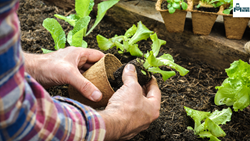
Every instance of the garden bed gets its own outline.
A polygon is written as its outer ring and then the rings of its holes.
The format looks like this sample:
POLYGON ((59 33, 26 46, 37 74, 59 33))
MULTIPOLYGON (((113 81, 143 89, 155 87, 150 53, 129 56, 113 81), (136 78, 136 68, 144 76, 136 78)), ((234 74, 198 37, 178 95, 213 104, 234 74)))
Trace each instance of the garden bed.
MULTIPOLYGON (((195 109, 205 111, 213 111, 219 109, 226 108, 223 106, 217 107, 213 102, 213 98, 216 92, 215 87, 221 84, 226 77, 225 71, 215 69, 203 62, 195 61, 191 58, 187 58, 173 51, 173 49, 166 45, 163 45, 161 51, 163 53, 170 53, 174 58, 176 63, 186 68, 191 71, 187 75, 183 77, 178 74, 164 82, 160 79, 159 75, 155 75, 162 93, 160 117, 150 125, 149 129, 142 132, 132 139, 132 141, 148 141, 171 140, 203 140, 198 138, 191 132, 186 130, 187 126, 193 126, 193 120, 187 117, 183 105, 195 109)), ((20 2, 19 17, 21 26, 22 36, 21 41, 23 50, 33 53, 42 53, 41 47, 52 50, 54 45, 53 39, 48 31, 41 26, 44 19, 50 17, 52 18, 55 13, 63 15, 67 15, 75 11, 65 11, 57 7, 46 4, 39 0, 21 0, 20 2)), ((228 141, 237 140, 250 140, 250 110, 249 107, 237 113, 233 113, 231 122, 229 122, 225 125, 221 125, 226 134, 226 137, 219 139, 228 141)), ((90 35, 84 38, 87 41, 90 48, 98 49, 98 45, 96 39, 96 35, 100 34, 108 38, 112 38, 115 34, 120 35, 125 34, 125 31, 115 25, 107 19, 105 17, 100 24, 96 27, 90 35)), ((57 95, 68 97, 68 85, 61 86, 57 86, 47 90, 52 96, 57 95)), ((144 52, 149 49, 150 49, 151 41, 141 41, 139 48, 144 52)), ((59 22, 66 31, 66 33, 72 28, 60 19, 59 22)), ((113 53, 113 50, 103 52, 106 53, 113 53)), ((91 22, 92 25, 95 17, 93 15, 91 22)))

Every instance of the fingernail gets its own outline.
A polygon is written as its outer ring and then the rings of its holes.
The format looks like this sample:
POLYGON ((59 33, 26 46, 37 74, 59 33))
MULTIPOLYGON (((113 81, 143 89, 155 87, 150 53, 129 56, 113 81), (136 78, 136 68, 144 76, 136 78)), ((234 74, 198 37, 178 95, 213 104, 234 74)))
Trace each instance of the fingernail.
POLYGON ((93 92, 91 96, 91 98, 94 102, 95 101, 99 100, 102 95, 102 93, 101 92, 96 90, 96 91, 93 92))
POLYGON ((135 69, 134 65, 130 64, 128 64, 127 66, 126 64, 126 69, 130 71, 135 71, 135 69))

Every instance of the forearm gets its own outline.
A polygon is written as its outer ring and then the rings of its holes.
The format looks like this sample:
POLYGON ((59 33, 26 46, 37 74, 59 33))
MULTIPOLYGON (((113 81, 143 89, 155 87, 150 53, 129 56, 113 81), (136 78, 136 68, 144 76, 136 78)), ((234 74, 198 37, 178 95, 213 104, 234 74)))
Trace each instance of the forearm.
POLYGON ((23 51, 22 50, 25 60, 24 58, 25 62, 25 71, 31 75, 32 77, 36 79, 36 75, 34 74, 39 73, 40 73, 38 69, 39 69, 39 66, 37 65, 41 64, 40 60, 42 59, 40 55, 35 54, 27 53, 23 51))
MULTIPOLYGON (((121 129, 122 127, 121 126, 125 123, 120 122, 118 116, 117 117, 114 113, 110 113, 104 110, 105 111, 99 111, 99 113, 102 117, 104 121, 106 129, 105 139, 103 140, 108 141, 113 141, 118 140, 121 135, 121 129)), ((122 118, 121 115, 120 118, 122 118)))

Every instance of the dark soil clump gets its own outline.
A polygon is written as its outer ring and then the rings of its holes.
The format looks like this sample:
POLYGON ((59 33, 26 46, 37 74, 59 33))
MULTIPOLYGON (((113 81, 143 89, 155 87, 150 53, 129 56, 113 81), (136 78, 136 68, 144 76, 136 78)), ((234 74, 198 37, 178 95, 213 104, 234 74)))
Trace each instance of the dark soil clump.
MULTIPOLYGON (((192 119, 188 118, 183 107, 184 105, 193 109, 204 111, 212 111, 219 109, 226 108, 226 106, 217 106, 211 102, 216 92, 215 86, 221 85, 223 81, 227 77, 225 72, 210 67, 203 62, 193 61, 192 58, 185 58, 179 55, 178 52, 173 52, 170 46, 167 44, 162 46, 160 53, 168 53, 172 55, 176 63, 184 67, 190 71, 187 75, 183 77, 178 74, 164 82, 159 74, 154 74, 158 82, 159 87, 162 93, 160 115, 158 119, 152 123, 148 129, 135 136, 131 141, 192 141, 204 140, 197 137, 190 131, 186 130, 188 126, 192 126, 192 119)), ((46 18, 54 18, 53 15, 56 14, 66 15, 74 13, 76 11, 66 11, 51 5, 47 5, 40 0, 20 0, 20 8, 18 12, 22 32, 21 43, 23 50, 32 53, 42 53, 41 47, 42 48, 53 50, 54 42, 50 34, 42 25, 43 20, 46 18)), ((248 107, 241 111, 233 113, 231 121, 221 126, 227 135, 220 139, 224 141, 250 141, 250 108, 248 107)), ((99 49, 96 38, 99 33, 107 38, 110 38, 116 35, 124 35, 125 32, 111 22, 104 18, 91 34, 83 38, 87 42, 89 48, 99 49)), ((46 90, 53 96, 58 95, 68 97, 67 91, 68 85, 59 86, 53 87, 46 90)), ((145 53, 146 51, 151 49, 151 41, 146 40, 139 43, 139 48, 145 53)), ((61 20, 57 19, 67 34, 72 28, 70 25, 61 20)), ((112 49, 102 52, 106 53, 113 53, 117 49, 112 49)), ((90 27, 94 22, 96 15, 92 14, 91 17, 92 17, 90 27)), ((169 67, 162 67, 161 69, 169 70, 169 67)), ((122 63, 128 63, 126 61, 122 63)))
POLYGON ((196 8, 196 5, 195 7, 194 5, 193 10, 203 11, 206 12, 210 12, 217 13, 219 11, 220 7, 214 8, 202 7, 196 8))
POLYGON ((111 84, 111 85, 115 91, 120 88, 123 84, 122 79, 122 75, 124 67, 128 64, 133 64, 135 66, 137 74, 138 81, 139 83, 142 87, 148 83, 151 79, 152 77, 152 73, 148 72, 143 66, 143 64, 139 58, 135 59, 125 64, 123 64, 120 68, 119 67, 115 73, 114 71, 114 75, 115 79, 114 81, 110 80, 109 80, 111 84))

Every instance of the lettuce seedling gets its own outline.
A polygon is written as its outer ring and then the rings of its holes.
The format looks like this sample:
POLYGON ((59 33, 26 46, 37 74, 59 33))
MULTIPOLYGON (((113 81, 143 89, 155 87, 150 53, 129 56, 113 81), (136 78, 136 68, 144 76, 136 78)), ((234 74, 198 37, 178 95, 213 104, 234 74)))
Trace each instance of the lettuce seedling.
POLYGON ((222 12, 225 14, 230 14, 231 10, 233 10, 233 0, 220 0, 219 4, 217 5, 229 5, 229 7, 222 12))
POLYGON ((188 6, 189 5, 185 2, 183 1, 185 0, 166 0, 168 4, 167 7, 169 11, 170 14, 172 14, 177 10, 175 9, 182 10, 186 10, 188 6))
POLYGON ((140 20, 137 25, 137 27, 134 25, 126 31, 125 35, 116 36, 110 39, 108 39, 98 34, 96 38, 97 38, 98 45, 101 50, 105 50, 104 51, 116 46, 119 53, 129 52, 132 56, 142 57, 143 55, 143 54, 138 47, 137 41, 146 40, 151 36, 149 35, 155 32, 149 30, 145 25, 144 26, 140 20))
MULTIPOLYGON (((166 44, 166 41, 159 39, 158 40, 157 34, 152 31, 150 31, 145 25, 144 26, 140 20, 137 24, 137 27, 134 25, 125 32, 125 35, 115 36, 109 39, 106 38, 100 35, 97 35, 97 39, 98 45, 99 46, 101 50, 107 50, 115 46, 119 53, 129 52, 132 56, 142 57, 144 59, 136 59, 139 61, 137 62, 142 61, 143 67, 147 70, 152 73, 159 73, 161 74, 164 81, 165 81, 170 77, 175 75, 175 71, 165 71, 160 69, 159 67, 162 66, 166 66, 166 65, 178 71, 182 77, 183 76, 190 72, 186 69, 180 66, 175 63, 173 57, 169 54, 163 54, 162 56, 158 57, 157 57, 159 52, 162 45, 166 44), (153 43, 151 46, 152 50, 147 52, 146 54, 143 54, 141 50, 138 47, 137 41, 146 40, 150 37, 153 43)), ((145 74, 145 71, 141 73, 145 74)))
MULTIPOLYGON (((89 15, 93 8, 94 4, 94 0, 75 0, 75 8, 76 14, 72 14, 66 17, 58 14, 55 14, 54 16, 67 22, 72 26, 75 27, 70 31, 67 36, 67 41, 71 46, 87 48, 87 42, 83 40, 83 37, 85 37, 90 34, 93 30, 103 18, 107 10, 117 3, 120 0, 112 0, 104 1, 98 4, 97 16, 94 25, 90 28, 88 32, 87 31, 89 23, 91 18, 89 15)), ((54 48, 57 50, 61 48, 65 48, 66 40, 65 32, 63 30, 61 26, 58 22, 58 21, 52 18, 48 18, 44 20, 43 25, 51 34, 55 44, 54 48)), ((44 49, 42 49, 44 53, 52 52, 52 51, 44 49)))
POLYGON ((225 104, 228 106, 233 106, 234 111, 242 110, 248 106, 250 105, 250 66, 248 63, 241 60, 239 60, 233 62, 228 69, 225 70, 228 76, 223 82, 221 86, 214 87, 219 90, 216 93, 214 101, 216 105, 221 105, 225 104))
POLYGON ((200 8, 201 6, 206 7, 212 7, 216 8, 220 6, 218 3, 220 0, 200 0, 198 6, 197 4, 196 8, 200 8))
POLYGON ((226 134, 221 128, 219 125, 223 124, 227 124, 225 123, 231 120, 231 118, 232 112, 230 108, 224 109, 221 111, 215 110, 214 112, 210 113, 211 112, 206 112, 195 110, 192 109, 185 106, 184 107, 184 108, 188 116, 190 116, 194 121, 195 122, 194 129, 191 127, 187 127, 187 129, 195 131, 194 132, 194 134, 202 138, 210 138, 210 141, 218 141, 220 140, 216 137, 224 137, 226 134), (205 121, 202 123, 200 122, 205 121))

